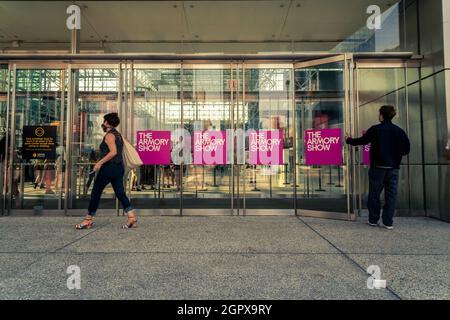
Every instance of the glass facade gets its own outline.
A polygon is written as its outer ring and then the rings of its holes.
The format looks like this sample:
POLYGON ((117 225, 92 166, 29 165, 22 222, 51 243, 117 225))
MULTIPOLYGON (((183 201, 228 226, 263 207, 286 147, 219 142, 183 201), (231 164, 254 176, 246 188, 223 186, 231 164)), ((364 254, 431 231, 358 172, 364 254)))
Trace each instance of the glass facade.
MULTIPOLYGON (((104 113, 118 112, 122 120, 119 130, 138 148, 138 133, 144 131, 171 131, 170 160, 164 164, 148 164, 126 174, 126 191, 137 208, 156 214, 197 214, 205 210, 220 214, 253 214, 273 212, 292 214, 332 213, 346 218, 365 210, 368 166, 363 163, 362 148, 351 149, 341 144, 342 163, 330 165, 307 164, 306 130, 339 129, 342 134, 359 135, 378 121, 377 110, 383 104, 394 104, 399 112, 394 122, 408 133, 412 143, 411 154, 403 159, 399 186, 398 209, 403 215, 425 215, 448 220, 449 170, 445 146, 450 145, 447 87, 443 20, 445 2, 413 0, 391 1, 318 0, 309 2, 239 1, 238 11, 235 1, 193 1, 185 8, 162 1, 142 1, 126 7, 115 1, 91 1, 83 10, 90 14, 92 25, 79 31, 80 43, 76 50, 80 56, 62 58, 45 56, 55 51, 65 57, 69 47, 60 34, 52 34, 58 45, 35 39, 16 40, 11 48, 0 42, 0 126, 2 157, 2 212, 63 210, 67 213, 83 211, 87 206, 94 176, 91 172, 103 134, 100 126, 104 113), (56 127, 56 152, 52 158, 30 160, 23 157, 24 129, 33 126, 56 127), (252 139, 264 139, 274 133, 281 144, 279 159, 273 163, 253 159, 252 139), (226 141, 222 160, 214 150, 214 163, 196 157, 195 136, 204 144, 211 133, 226 141), (181 9, 190 24, 179 23, 181 9), (153 38, 155 28, 167 32, 153 38), (121 19, 111 20, 120 11, 121 19), (148 20, 155 24, 149 32, 148 20), (93 32, 93 25, 102 32, 93 32), (13 56, 23 51, 25 56, 13 56)), ((3 4, 12 14, 5 17, 5 25, 15 25, 18 39, 28 23, 21 15, 27 5, 4 0, 3 4)), ((61 18, 58 14, 49 18, 42 6, 37 6, 33 23, 39 25, 45 21, 46 31, 58 30, 61 18)), ((119 205, 110 186, 106 191, 100 209, 119 212, 119 205)), ((36 31, 37 39, 49 37, 36 31)))
MULTIPOLYGON (((400 211, 407 211, 411 210, 418 211, 423 210, 424 206, 423 187, 423 177, 421 169, 422 159, 422 131, 420 117, 421 110, 418 101, 418 83, 408 83, 408 74, 412 74, 418 71, 417 68, 362 68, 358 70, 359 74, 358 106, 359 110, 359 129, 361 132, 368 129, 373 123, 373 119, 377 117, 379 106, 389 104, 397 106, 397 115, 393 122, 401 127, 408 134, 412 146, 410 155, 403 159, 399 184, 399 190, 397 206, 400 211)), ((361 176, 363 188, 363 193, 367 195, 368 187, 368 166, 362 165, 362 172, 361 176)), ((364 206, 366 201, 361 202, 364 206)))
MULTIPOLYGON (((208 63, 149 65, 139 64, 114 64, 99 68, 95 65, 71 66, 65 69, 28 69, 15 65, 10 75, 16 85, 11 87, 10 115, 15 119, 8 129, 16 133, 12 138, 12 155, 7 162, 7 170, 12 178, 7 180, 5 209, 11 212, 26 210, 37 212, 59 209, 68 212, 78 212, 87 208, 94 177, 92 169, 99 156, 99 145, 103 138, 101 127, 104 113, 118 112, 123 120, 118 129, 136 146, 139 131, 171 131, 171 162, 165 165, 146 165, 127 173, 125 181, 127 192, 135 206, 145 211, 168 214, 195 213, 203 209, 229 214, 249 214, 274 210, 291 214, 297 209, 349 213, 354 209, 347 206, 351 191, 348 177, 347 162, 341 166, 311 167, 305 164, 304 131, 308 129, 335 128, 344 129, 345 89, 345 64, 350 63, 339 56, 337 62, 306 67, 288 63, 250 63, 213 64, 208 63), (55 159, 29 160, 23 158, 23 129, 29 126, 56 126, 56 155, 55 159), (195 162, 191 139, 199 132, 223 132, 226 137, 226 157, 223 163, 213 165, 195 162), (281 140, 281 160, 275 164, 251 163, 250 135, 261 132, 279 132, 281 140), (180 142, 190 147, 178 160, 175 149, 180 142)), ((100 210, 120 210, 110 186, 106 188, 100 210)), ((7 68, 2 75, 7 80, 7 68)), ((6 101, 1 105, 6 108, 6 101)))
MULTIPOLYGON (((347 219, 364 207, 364 203, 357 203, 358 195, 365 191, 366 180, 356 178, 366 176, 365 167, 356 165, 358 159, 341 141, 342 165, 313 165, 306 163, 306 130, 340 129, 342 133, 357 131, 376 122, 376 110, 380 104, 391 103, 400 107, 399 125, 408 128, 412 107, 406 109, 408 93, 404 88, 407 68, 354 68, 352 56, 337 55, 333 57, 302 62, 273 61, 269 63, 242 62, 222 63, 180 63, 150 64, 134 63, 69 65, 65 68, 41 69, 13 65, 11 75, 15 82, 10 103, 14 120, 8 129, 15 132, 10 148, 13 152, 7 163, 7 172, 11 177, 4 191, 7 211, 32 210, 36 212, 59 209, 68 213, 84 211, 87 207, 94 177, 92 169, 99 156, 99 145, 103 138, 101 124, 105 113, 118 112, 122 120, 118 130, 137 147, 139 131, 171 131, 170 162, 165 164, 146 164, 127 173, 124 183, 128 194, 136 207, 151 214, 197 214, 204 212, 223 214, 270 214, 275 212, 289 214, 332 213, 347 219), (22 158, 23 142, 23 128, 29 126, 56 126, 56 158, 47 160, 27 160, 22 158), (199 132, 221 132, 226 141, 226 151, 222 163, 195 162, 195 145, 192 141, 199 132), (252 135, 277 131, 281 140, 279 162, 267 163, 252 161, 252 135), (357 95, 352 86, 353 81, 358 83, 357 95), (357 98, 357 113, 352 111, 357 98), (359 122, 351 122, 358 116, 359 122)), ((404 169, 399 207, 408 210, 412 208, 409 175, 420 162, 418 151, 414 150, 404 169)), ((106 187, 99 210, 121 210, 111 187, 106 187)), ((423 203, 415 199, 417 208, 423 203)), ((7 78, 7 68, 2 73, 7 78)))

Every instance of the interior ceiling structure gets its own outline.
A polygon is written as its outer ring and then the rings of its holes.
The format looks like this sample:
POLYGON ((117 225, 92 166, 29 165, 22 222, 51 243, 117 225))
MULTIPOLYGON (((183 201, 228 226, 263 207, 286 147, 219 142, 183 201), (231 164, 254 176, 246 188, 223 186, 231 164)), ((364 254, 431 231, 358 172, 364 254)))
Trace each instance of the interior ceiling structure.
POLYGON ((368 15, 366 11, 368 6, 376 4, 384 11, 396 4, 398 0, 308 0, 234 1, 0 1, 0 47, 3 51, 23 48, 36 49, 51 49, 66 48, 70 41, 71 34, 66 25, 67 17, 66 8, 73 3, 79 5, 82 11, 81 29, 80 36, 82 48, 98 48, 113 52, 127 51, 144 44, 158 46, 158 50, 172 50, 181 44, 209 44, 211 48, 223 49, 219 44, 252 46, 257 43, 273 45, 295 43, 311 44, 313 50, 320 49, 330 49, 365 25, 368 15))

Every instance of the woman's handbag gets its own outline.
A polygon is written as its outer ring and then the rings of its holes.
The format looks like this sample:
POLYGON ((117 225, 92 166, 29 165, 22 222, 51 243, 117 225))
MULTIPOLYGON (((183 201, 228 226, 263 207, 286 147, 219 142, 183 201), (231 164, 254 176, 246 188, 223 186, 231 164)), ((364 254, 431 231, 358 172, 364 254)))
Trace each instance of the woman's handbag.
POLYGON ((123 160, 125 167, 129 169, 134 169, 139 167, 143 165, 143 163, 138 153, 135 148, 131 145, 131 143, 124 138, 122 136, 123 146, 123 153, 122 151, 123 160))

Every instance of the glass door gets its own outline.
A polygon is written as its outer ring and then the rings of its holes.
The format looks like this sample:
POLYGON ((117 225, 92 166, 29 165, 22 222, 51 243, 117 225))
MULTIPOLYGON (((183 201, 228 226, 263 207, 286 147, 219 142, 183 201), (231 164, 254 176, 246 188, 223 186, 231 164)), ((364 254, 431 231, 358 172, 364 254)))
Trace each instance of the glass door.
POLYGON ((181 63, 171 64, 151 64, 147 65, 137 64, 130 67, 127 73, 129 79, 131 95, 124 111, 128 122, 129 140, 137 149, 144 163, 141 167, 130 172, 127 190, 133 205, 142 213, 146 213, 169 215, 180 215, 181 201, 181 160, 180 153, 184 136, 181 125, 182 113, 181 74, 181 63))
MULTIPOLYGON (((83 66, 73 65, 69 68, 70 78, 70 90, 73 94, 69 103, 71 112, 68 116, 68 122, 72 124, 68 131, 69 138, 67 142, 70 156, 68 165, 70 169, 67 173, 67 187, 68 192, 67 207, 69 209, 86 213, 89 202, 95 174, 91 173, 94 165, 99 159, 99 146, 104 136, 101 126, 105 114, 112 112, 120 112, 120 102, 122 98, 122 81, 123 77, 119 65, 97 65, 83 66)), ((118 207, 116 199, 110 183, 105 189, 100 205, 99 210, 109 209, 115 212, 118 207)), ((117 130, 121 131, 123 125, 121 124, 117 130)))
POLYGON ((294 214, 294 133, 295 129, 293 101, 293 71, 292 64, 250 64, 244 64, 244 94, 241 120, 239 124, 245 132, 245 165, 240 166, 240 182, 242 186, 240 195, 243 199, 243 214, 273 214, 277 213, 294 214))
POLYGON ((12 76, 13 87, 11 101, 12 110, 9 127, 6 132, 6 140, 9 147, 9 157, 6 171, 8 176, 6 189, 8 210, 32 209, 37 214, 49 209, 63 209, 64 147, 66 100, 66 70, 62 68, 46 69, 13 65, 12 76))
POLYGON ((234 149, 235 141, 234 137, 236 106, 236 90, 239 82, 236 64, 184 64, 182 72, 182 128, 186 138, 191 139, 186 147, 190 146, 190 150, 184 154, 182 169, 182 202, 183 214, 197 214, 203 209, 208 209, 217 214, 232 214, 236 202, 234 171, 234 149))
POLYGON ((350 94, 351 82, 349 68, 351 64, 343 54, 334 57, 298 63, 295 64, 295 103, 296 151, 295 156, 297 180, 296 201, 297 212, 301 215, 310 215, 346 219, 350 219, 353 210, 352 189, 353 163, 352 158, 354 154, 353 150, 345 146, 344 138, 346 133, 352 134, 352 108, 350 108, 350 94))
POLYGON ((8 64, 0 64, 0 174, 1 210, 1 214, 4 215, 5 213, 5 198, 6 188, 7 182, 5 173, 7 170, 8 153, 10 141, 7 141, 10 136, 8 133, 8 123, 9 105, 10 97, 9 92, 11 91, 10 84, 10 73, 8 64))

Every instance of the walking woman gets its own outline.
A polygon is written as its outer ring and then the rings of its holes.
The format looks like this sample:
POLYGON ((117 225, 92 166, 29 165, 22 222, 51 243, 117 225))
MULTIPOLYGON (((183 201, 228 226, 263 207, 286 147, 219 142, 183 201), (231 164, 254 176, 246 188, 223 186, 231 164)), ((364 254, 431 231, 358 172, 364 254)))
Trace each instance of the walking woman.
POLYGON ((91 196, 88 212, 82 223, 75 226, 78 230, 91 228, 93 225, 93 217, 95 216, 103 190, 111 182, 116 196, 119 200, 128 216, 128 222, 121 228, 128 229, 136 226, 137 221, 135 217, 134 210, 131 205, 129 200, 125 193, 123 184, 124 172, 124 165, 122 156, 123 148, 123 141, 120 133, 115 128, 121 123, 117 113, 109 113, 104 116, 104 121, 102 125, 102 129, 106 134, 100 146, 100 159, 94 166, 93 171, 97 172, 91 196))

